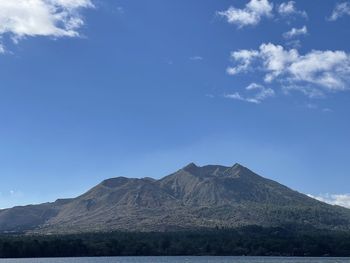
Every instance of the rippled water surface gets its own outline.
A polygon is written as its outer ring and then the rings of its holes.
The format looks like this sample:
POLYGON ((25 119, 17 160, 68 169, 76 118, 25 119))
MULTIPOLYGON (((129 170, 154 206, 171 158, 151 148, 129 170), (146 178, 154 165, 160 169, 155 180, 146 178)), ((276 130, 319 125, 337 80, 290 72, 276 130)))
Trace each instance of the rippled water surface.
POLYGON ((181 262, 188 263, 310 263, 350 263, 350 258, 301 258, 261 257, 112 257, 106 258, 64 258, 42 259, 0 259, 0 263, 42 263, 46 262, 51 263, 183 263, 181 262))

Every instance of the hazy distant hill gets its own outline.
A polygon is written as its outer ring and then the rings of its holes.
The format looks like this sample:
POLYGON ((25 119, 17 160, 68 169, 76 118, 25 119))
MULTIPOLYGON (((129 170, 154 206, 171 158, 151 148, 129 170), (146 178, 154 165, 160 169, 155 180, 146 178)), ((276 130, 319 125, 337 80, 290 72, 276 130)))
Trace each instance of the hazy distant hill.
POLYGON ((350 209, 329 205, 315 200, 271 180, 265 179, 239 164, 229 167, 214 165, 199 167, 192 163, 176 172, 159 180, 149 178, 139 179, 133 179, 121 177, 106 180, 77 198, 57 200, 56 202, 22 207, 17 207, 0 211, 0 232, 19 231, 28 231, 40 233, 64 233, 121 230, 134 231, 168 231, 205 228, 230 228, 247 225, 271 226, 296 225, 311 225, 318 228, 333 229, 350 229, 350 209))

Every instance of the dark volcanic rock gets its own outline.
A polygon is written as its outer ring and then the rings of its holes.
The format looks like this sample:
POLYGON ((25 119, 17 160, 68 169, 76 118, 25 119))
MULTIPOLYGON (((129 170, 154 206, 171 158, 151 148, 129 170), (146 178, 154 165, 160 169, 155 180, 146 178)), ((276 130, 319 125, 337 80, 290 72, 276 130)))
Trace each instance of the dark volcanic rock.
POLYGON ((311 225, 318 228, 331 229, 350 229, 350 210, 343 208, 329 205, 312 199, 305 195, 292 190, 278 183, 260 176, 238 164, 231 167, 212 165, 200 167, 192 163, 178 171, 159 180, 150 178, 136 179, 121 177, 106 180, 79 197, 71 199, 62 199, 52 203, 8 209, 0 211, 0 231, 28 231, 32 233, 67 233, 120 230, 135 231, 170 231, 190 229, 225 227, 236 227, 246 225, 277 226, 293 224, 298 225, 311 225))

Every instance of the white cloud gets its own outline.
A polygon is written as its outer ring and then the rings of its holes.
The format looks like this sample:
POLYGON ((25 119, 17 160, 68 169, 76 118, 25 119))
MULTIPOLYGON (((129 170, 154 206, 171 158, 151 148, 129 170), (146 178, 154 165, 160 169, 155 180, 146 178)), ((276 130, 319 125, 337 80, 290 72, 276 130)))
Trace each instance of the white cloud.
POLYGON ((237 51, 231 52, 231 60, 232 60, 239 63, 237 66, 233 67, 229 67, 227 70, 228 74, 233 75, 237 74, 241 72, 245 72, 249 70, 252 62, 255 58, 259 56, 259 52, 256 50, 241 50, 237 51))
POLYGON ((20 39, 27 37, 43 36, 54 37, 75 37, 79 36, 78 29, 85 23, 79 12, 81 8, 90 8, 94 6, 90 0, 9 0, 0 0, 0 37, 7 35, 11 37, 16 43, 20 39))
POLYGON ((92 7, 92 4, 90 0, 46 0, 46 2, 53 4, 51 5, 56 5, 67 8, 72 9, 79 8, 84 7, 82 8, 92 7))
POLYGON ((260 22, 263 17, 267 17, 272 16, 273 4, 266 0, 250 0, 243 9, 236 8, 231 6, 230 8, 225 11, 218 12, 219 15, 225 17, 229 23, 234 24, 241 28, 242 27, 250 25, 256 25, 260 22))
POLYGON ((350 15, 350 2, 345 2, 341 3, 338 3, 334 9, 332 13, 332 14, 329 19, 330 21, 334 21, 344 16, 345 15, 350 15))
POLYGON ((275 94, 274 90, 270 88, 266 88, 260 84, 252 83, 250 85, 245 88, 246 92, 252 93, 253 92, 254 93, 246 96, 244 96, 237 92, 230 94, 228 94, 224 95, 225 98, 239 100, 257 104, 259 104, 264 100, 270 97, 273 97, 275 94))
POLYGON ((344 206, 342 207, 350 208, 350 194, 325 194, 316 196, 308 194, 308 196, 317 200, 333 205, 344 206))
POLYGON ((331 50, 322 51, 314 50, 304 55, 299 54, 298 50, 294 49, 288 50, 281 46, 269 43, 260 45, 259 50, 240 50, 231 53, 231 58, 235 65, 226 69, 229 74, 234 75, 250 71, 260 71, 264 73, 264 81, 268 83, 276 81, 280 82, 285 89, 291 89, 299 90, 311 97, 317 93, 321 95, 326 91, 339 91, 348 89, 348 82, 350 78, 350 54, 343 51, 329 51, 331 50))
POLYGON ((296 36, 305 35, 308 33, 307 27, 305 26, 301 27, 303 28, 293 28, 290 30, 284 33, 283 36, 284 38, 289 39, 296 37, 296 36))
POLYGON ((284 2, 278 6, 278 12, 280 15, 285 17, 289 16, 298 15, 307 18, 307 13, 304 11, 298 10, 295 5, 296 4, 295 1, 287 1, 289 2, 284 2))
POLYGON ((245 26, 254 26, 260 23, 261 19, 265 17, 273 17, 275 12, 285 19, 289 19, 293 18, 297 16, 305 18, 309 18, 306 12, 307 11, 297 10, 295 1, 284 2, 277 6, 274 12, 274 4, 268 0, 250 0, 245 6, 244 8, 239 8, 232 6, 226 10, 217 12, 217 14, 225 18, 228 23, 234 24, 241 28, 245 26))

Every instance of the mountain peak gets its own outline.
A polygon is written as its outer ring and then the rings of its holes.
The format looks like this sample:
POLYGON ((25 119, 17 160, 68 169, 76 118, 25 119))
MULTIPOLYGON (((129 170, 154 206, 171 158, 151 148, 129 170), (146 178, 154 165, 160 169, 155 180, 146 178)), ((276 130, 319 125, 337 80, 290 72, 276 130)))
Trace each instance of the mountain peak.
POLYGON ((111 188, 115 188, 116 187, 124 184, 131 180, 130 178, 122 177, 115 177, 117 178, 112 178, 104 180, 101 184, 102 185, 105 187, 111 188))
POLYGON ((192 168, 193 167, 198 168, 198 166, 193 162, 190 163, 183 168, 192 168))
POLYGON ((246 167, 238 163, 236 163, 229 169, 231 174, 232 175, 236 177, 245 177, 254 175, 254 177, 261 177, 259 176, 246 167))
POLYGON ((198 166, 194 163, 192 162, 187 165, 180 170, 185 171, 193 175, 200 176, 214 176, 212 175, 219 176, 225 176, 234 174, 235 176, 239 177, 243 174, 245 174, 250 170, 238 163, 235 164, 231 167, 224 166, 220 165, 214 165, 198 166))
POLYGON ((230 168, 235 169, 247 169, 247 168, 239 163, 236 163, 230 168))
POLYGON ((192 161, 191 163, 187 165, 183 168, 181 169, 191 173, 193 173, 197 171, 199 171, 197 170, 201 168, 194 163, 192 161))

